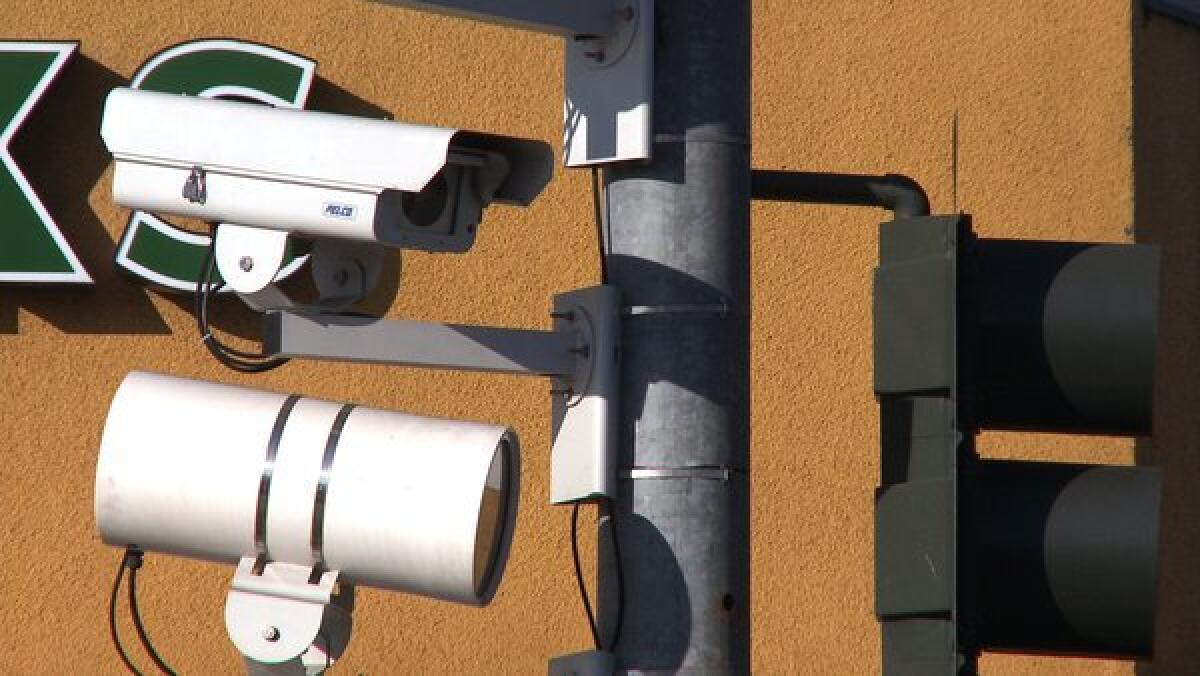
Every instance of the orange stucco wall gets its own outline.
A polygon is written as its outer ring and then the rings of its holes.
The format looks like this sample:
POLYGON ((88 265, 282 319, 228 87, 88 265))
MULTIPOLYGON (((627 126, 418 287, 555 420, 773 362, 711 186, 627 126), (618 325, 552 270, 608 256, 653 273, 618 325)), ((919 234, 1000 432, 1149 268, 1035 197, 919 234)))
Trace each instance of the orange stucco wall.
MULTIPOLYGON (((320 63, 310 107, 500 132, 560 143, 561 45, 553 39, 350 0, 65 1, 0 3, 0 23, 10 38, 80 39, 83 47, 14 148, 32 181, 97 282, 92 288, 0 288, 0 377, 7 404, 0 409, 0 617, 3 672, 29 674, 118 673, 105 622, 107 596, 120 552, 101 546, 93 528, 92 481, 104 416, 117 383, 131 369, 148 369, 429 414, 509 423, 520 433, 524 452, 521 509, 513 556, 496 602, 482 611, 367 589, 359 593, 355 637, 339 673, 542 673, 550 656, 587 648, 589 637, 570 571, 567 510, 548 506, 548 385, 541 380, 323 363, 296 363, 261 378, 223 371, 200 347, 187 302, 146 290, 115 272, 110 258, 127 214, 110 199, 111 167, 97 134, 103 97, 157 50, 189 39, 223 36, 264 42, 307 55, 320 63)), ((1129 242, 1134 234, 1133 15, 1129 2, 952 3, 936 0, 811 2, 754 1, 754 165, 761 167, 911 175, 928 189, 936 211, 968 210, 983 235, 1129 242), (953 182, 951 128, 959 120, 957 191, 953 182)), ((877 478, 877 415, 871 389, 870 278, 880 211, 757 203, 753 208, 753 665, 760 674, 868 674, 878 670, 878 629, 872 613, 872 497, 877 478)), ((587 174, 561 170, 532 208, 490 211, 469 256, 405 253, 393 317, 545 328, 550 295, 597 281, 587 174)), ((160 650, 182 673, 227 673, 237 669, 237 655, 226 639, 222 613, 229 568, 150 555, 141 580, 144 616, 160 650)), ((980 443, 986 455, 1117 463, 1135 460, 1131 440, 988 433, 980 443)), ((1131 664, 988 656, 985 673, 1133 673, 1131 664)), ((1194 630, 1175 623, 1167 645, 1181 661, 1194 630)), ((253 335, 256 328, 235 305, 220 305, 234 330, 253 335)), ((594 551, 590 517, 585 550, 594 551)))

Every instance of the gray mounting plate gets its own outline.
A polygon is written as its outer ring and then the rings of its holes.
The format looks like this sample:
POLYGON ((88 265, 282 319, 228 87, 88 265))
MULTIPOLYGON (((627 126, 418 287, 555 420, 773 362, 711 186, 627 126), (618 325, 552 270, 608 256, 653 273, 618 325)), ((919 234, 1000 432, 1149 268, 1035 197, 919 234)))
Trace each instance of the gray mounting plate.
POLYGON ((555 377, 557 393, 553 395, 552 414, 553 444, 551 454, 551 503, 560 504, 604 497, 615 498, 617 485, 615 465, 620 376, 618 365, 619 315, 619 291, 613 286, 598 286, 557 295, 554 300, 556 334, 576 334, 583 342, 575 349, 586 349, 587 359, 576 359, 577 370, 573 377, 555 377))
POLYGON ((569 167, 580 167, 622 161, 651 159, 652 153, 652 115, 654 60, 654 0, 629 0, 617 3, 618 29, 611 37, 593 39, 567 38, 565 73, 564 134, 564 162, 569 167))

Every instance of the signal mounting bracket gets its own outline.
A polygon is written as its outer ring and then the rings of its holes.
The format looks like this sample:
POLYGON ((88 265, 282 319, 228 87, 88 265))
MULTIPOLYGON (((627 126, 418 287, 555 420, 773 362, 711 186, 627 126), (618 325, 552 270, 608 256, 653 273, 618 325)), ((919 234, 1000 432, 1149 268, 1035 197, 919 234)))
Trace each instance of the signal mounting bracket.
POLYGON ((569 167, 584 167, 631 160, 649 160, 652 155, 652 117, 654 62, 654 0, 426 0, 375 0, 382 3, 561 36, 565 39, 564 163, 569 167))
POLYGON ((633 160, 649 160, 652 155, 652 121, 654 46, 653 0, 618 0, 613 10, 617 30, 610 36, 574 36, 567 41, 565 71, 564 136, 564 162, 570 168, 633 160))
POLYGON ((352 625, 353 586, 337 583, 337 571, 315 570, 311 567, 279 562, 267 562, 259 571, 256 557, 243 557, 238 564, 226 602, 225 617, 228 634, 244 658, 248 673, 255 676, 313 676, 324 673, 344 652, 349 642, 352 625))

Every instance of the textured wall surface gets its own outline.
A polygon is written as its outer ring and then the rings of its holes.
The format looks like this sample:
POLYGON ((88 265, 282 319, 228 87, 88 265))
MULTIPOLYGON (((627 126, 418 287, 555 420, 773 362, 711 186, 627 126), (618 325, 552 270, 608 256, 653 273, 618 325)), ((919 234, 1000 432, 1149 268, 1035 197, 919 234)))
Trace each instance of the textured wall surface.
MULTIPOLYGON (((145 290, 112 268, 113 244, 128 215, 110 201, 111 166, 97 133, 103 96, 158 50, 185 40, 222 36, 266 42, 319 60, 311 107, 533 137, 558 144, 561 124, 561 46, 558 40, 352 1, 65 1, 0 3, 0 22, 9 38, 82 39, 82 48, 13 149, 97 283, 92 289, 0 288, 0 376, 9 404, 0 410, 0 560, 5 673, 118 673, 105 622, 108 593, 120 554, 100 544, 93 528, 91 481, 108 401, 126 371, 148 369, 429 414, 509 423, 520 433, 524 452, 521 511, 509 570, 494 604, 482 611, 367 589, 360 592, 354 639, 339 673, 542 673, 550 656, 585 648, 591 643, 570 570, 567 509, 548 507, 548 383, 533 379, 308 362, 254 378, 227 373, 201 349, 186 301, 145 290)), ((807 3, 755 1, 754 161, 758 167, 912 175, 927 187, 936 211, 971 211, 982 235, 1128 242, 1134 233, 1133 16, 1128 2, 949 3, 941 1, 807 3), (952 169, 952 121, 959 119, 957 188, 952 169)), ((871 390, 870 278, 881 211, 757 203, 753 211, 753 663, 760 674, 877 672, 879 630, 872 614, 872 495, 877 479, 877 413, 871 390)), ((392 317, 544 328, 552 293, 594 283, 598 276, 586 173, 562 171, 530 209, 494 208, 469 256, 406 255, 392 317)), ((238 667, 221 616, 230 568, 150 555, 141 580, 144 616, 161 652, 183 673, 228 673, 238 667)), ((988 433, 980 442, 992 456, 1121 463, 1135 460, 1129 440, 988 433)), ((988 656, 985 673, 1132 673, 1131 664, 988 656)), ((1183 666, 1194 648, 1196 603, 1165 603, 1159 645, 1164 659, 1183 666)), ((235 304, 221 304, 222 327, 251 337, 257 329, 235 304)), ((1173 25, 1162 29, 1198 70, 1195 39, 1173 25)), ((1174 589, 1186 589, 1192 555, 1166 568, 1174 589)), ((1175 393, 1171 411, 1158 416, 1185 416, 1186 394, 1175 393)), ((1148 173, 1166 193, 1180 180, 1148 173)), ((1195 277, 1181 272, 1180 284, 1195 293, 1195 277)), ((1195 248, 1195 231, 1174 241, 1195 248)), ((1195 552, 1194 536, 1173 551, 1195 552)), ((1174 503, 1181 530, 1187 504, 1174 503)), ((588 519, 586 551, 595 539, 588 519)))

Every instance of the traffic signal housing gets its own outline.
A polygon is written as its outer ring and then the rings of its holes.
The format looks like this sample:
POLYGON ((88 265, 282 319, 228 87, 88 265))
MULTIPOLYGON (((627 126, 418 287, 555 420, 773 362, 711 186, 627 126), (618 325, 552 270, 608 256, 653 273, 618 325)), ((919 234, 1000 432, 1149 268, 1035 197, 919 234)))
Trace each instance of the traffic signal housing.
POLYGON ((974 236, 969 215, 902 218, 881 225, 880 262, 874 277, 875 388, 881 411, 881 483, 876 496, 876 611, 882 625, 885 674, 973 674, 980 651, 1132 657, 1151 654, 1157 567, 1160 479, 1158 469, 984 459, 976 453, 975 436, 985 428, 1110 435, 1148 435, 1151 426, 1159 278, 1159 249, 1144 245, 984 239, 974 236))

